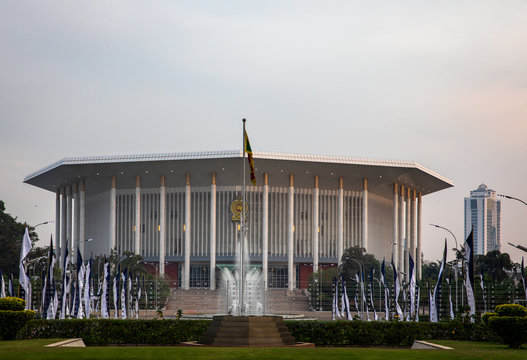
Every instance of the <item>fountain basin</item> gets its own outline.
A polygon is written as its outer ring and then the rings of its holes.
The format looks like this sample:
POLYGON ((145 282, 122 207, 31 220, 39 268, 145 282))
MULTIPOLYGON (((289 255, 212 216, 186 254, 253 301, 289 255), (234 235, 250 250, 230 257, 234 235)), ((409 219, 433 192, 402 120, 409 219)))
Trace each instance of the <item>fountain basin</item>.
POLYGON ((221 315, 217 316, 213 316, 213 320, 199 342, 200 344, 216 346, 290 346, 295 345, 295 341, 284 322, 282 316, 242 316, 221 315))

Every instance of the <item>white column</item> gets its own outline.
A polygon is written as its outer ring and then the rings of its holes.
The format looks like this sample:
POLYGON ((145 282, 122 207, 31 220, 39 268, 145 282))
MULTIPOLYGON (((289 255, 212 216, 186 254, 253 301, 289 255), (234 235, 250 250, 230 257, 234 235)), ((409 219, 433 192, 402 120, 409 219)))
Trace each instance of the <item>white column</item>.
POLYGON ((405 245, 404 235, 405 225, 405 213, 404 209, 405 205, 405 187, 401 185, 400 190, 399 196, 398 227, 398 233, 397 244, 400 246, 397 246, 398 256, 396 268, 400 271, 404 271, 404 259, 405 251, 403 250, 405 245))
POLYGON ((67 190, 66 196, 67 198, 66 203, 67 201, 66 218, 66 239, 67 245, 71 250, 70 252, 75 260, 76 262, 76 254, 77 254, 76 250, 77 250, 72 242, 72 189, 71 185, 67 185, 67 190))
POLYGON ((404 265, 405 279, 408 279, 408 273, 409 265, 408 254, 410 250, 409 245, 410 245, 411 229, 411 199, 410 201, 411 194, 411 190, 407 187, 406 196, 406 203, 405 234, 405 238, 404 249, 406 250, 404 254, 404 265))
POLYGON ((422 255, 421 257, 422 248, 422 195, 420 192, 418 195, 417 218, 417 236, 416 259, 416 280, 420 280, 421 278, 422 255))
POLYGON ((60 189, 56 190, 56 200, 55 207, 56 205, 55 220, 55 241, 57 249, 57 253, 59 261, 59 266, 62 270, 64 260, 63 259, 64 253, 64 248, 61 241, 60 234, 60 227, 61 221, 60 214, 61 216, 60 207, 60 189))
POLYGON ((215 291, 216 287, 216 174, 213 172, 211 175, 211 187, 210 194, 211 192, 210 211, 210 281, 210 289, 215 291))
POLYGON ((337 262, 339 266, 342 261, 342 257, 344 249, 343 248, 343 241, 344 235, 343 237, 344 225, 344 216, 343 212, 344 212, 343 206, 344 202, 343 187, 343 177, 339 177, 339 182, 338 187, 339 185, 338 196, 338 211, 337 234, 337 262))
POLYGON ((361 246, 368 252, 368 199, 367 178, 363 178, 363 194, 362 221, 362 242, 361 246))
POLYGON ((313 203, 312 208, 313 206, 312 221, 313 227, 312 231, 313 243, 312 247, 313 261, 313 272, 317 272, 319 265, 319 177, 315 175, 314 181, 313 196, 313 203))
POLYGON ((410 247, 409 252, 412 257, 414 261, 414 267, 416 264, 416 191, 412 189, 410 198, 411 206, 410 210, 411 214, 410 223, 410 247))
POLYGON ((66 235, 67 231, 67 202, 66 187, 62 187, 61 191, 62 197, 61 215, 60 226, 61 224, 60 241, 63 255, 67 247, 72 262, 76 262, 75 254, 71 253, 69 244, 68 244, 66 235))
POLYGON ((159 211, 160 217, 159 230, 160 234, 159 255, 159 275, 164 277, 165 271, 165 259, 166 231, 166 194, 165 179, 165 175, 162 174, 160 177, 160 207, 159 211))
POLYGON ((294 178, 293 174, 290 174, 289 188, 288 197, 287 235, 288 253, 288 276, 289 290, 294 290, 296 286, 296 279, 294 265, 294 182, 294 178))
POLYGON ((190 259, 191 245, 190 243, 191 239, 190 235, 191 217, 191 195, 190 174, 186 173, 185 199, 185 220, 184 229, 185 233, 184 238, 184 264, 182 277, 183 281, 182 288, 188 291, 190 280, 190 259))
POLYGON ((78 206, 79 212, 79 236, 81 249, 81 253, 84 258, 85 250, 85 195, 85 183, 82 179, 79 183, 79 208, 78 206))
POLYGON ((135 254, 141 254, 141 237, 142 233, 141 214, 141 180, 140 176, 136 176, 135 200, 135 225, 136 223, 135 230, 136 228, 135 235, 135 247, 134 245, 135 254))
POLYGON ((108 250, 110 254, 113 249, 117 251, 116 236, 116 177, 112 175, 111 179, 110 196, 109 221, 109 225, 108 234, 109 240, 108 245, 109 246, 108 250))
POLYGON ((398 202, 399 198, 398 191, 399 187, 397 183, 394 183, 393 202, 393 224, 392 257, 395 265, 397 262, 399 250, 398 247, 399 224, 398 213, 399 209, 398 202))
POLYGON ((73 241, 73 247, 79 250, 84 260, 83 242, 79 238, 79 208, 80 210, 79 203, 79 190, 78 183, 73 184, 73 235, 72 233, 73 241))
POLYGON ((269 202, 269 198, 268 173, 264 173, 264 177, 262 199, 262 248, 262 269, 264 285, 267 291, 268 279, 268 230, 269 202))

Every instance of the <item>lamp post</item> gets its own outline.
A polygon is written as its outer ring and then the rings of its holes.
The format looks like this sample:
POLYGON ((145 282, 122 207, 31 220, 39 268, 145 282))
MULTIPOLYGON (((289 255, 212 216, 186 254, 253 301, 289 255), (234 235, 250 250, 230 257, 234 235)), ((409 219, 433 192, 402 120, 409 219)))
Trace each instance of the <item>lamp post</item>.
MULTIPOLYGON (((527 202, 524 201, 518 198, 507 195, 501 194, 497 194, 498 196, 518 201, 524 204, 525 205, 527 205, 527 202)), ((527 252, 527 248, 521 245, 515 245, 509 242, 508 244, 525 252, 527 252)))
POLYGON ((527 202, 524 201, 518 198, 507 195, 501 194, 497 194, 498 196, 503 197, 509 199, 515 200, 520 202, 524 204, 525 205, 527 205, 527 202))
POLYGON ((513 243, 508 242, 508 244, 525 252, 527 252, 527 248, 523 246, 519 245, 511 244, 513 243))
POLYGON ((50 220, 50 221, 43 222, 38 224, 32 227, 35 228, 39 226, 51 223, 54 223, 54 220, 50 220))
MULTIPOLYGON (((458 270, 457 272, 458 267, 458 263, 457 254, 454 255, 456 256, 455 261, 456 265, 454 267, 455 278, 456 284, 456 309, 458 309, 458 270)), ((458 243, 456 238, 453 232, 447 228, 444 227, 439 225, 433 224, 428 224, 431 226, 445 230, 451 234, 454 239, 456 246, 456 252, 458 248, 458 243)))

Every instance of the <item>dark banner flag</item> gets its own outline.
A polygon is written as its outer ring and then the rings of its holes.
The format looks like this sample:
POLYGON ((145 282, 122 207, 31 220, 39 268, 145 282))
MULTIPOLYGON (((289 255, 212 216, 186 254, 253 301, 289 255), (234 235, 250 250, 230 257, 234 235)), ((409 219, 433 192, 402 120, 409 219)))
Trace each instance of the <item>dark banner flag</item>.
POLYGON ((352 320, 351 312, 349 306, 349 299, 347 294, 346 283, 346 282, 343 276, 341 274, 341 285, 342 289, 341 294, 341 302, 342 312, 348 320, 352 320))
POLYGON ((108 286, 110 281, 109 264, 105 256, 104 261, 104 266, 103 268, 104 270, 102 286, 101 307, 101 312, 102 318, 106 319, 109 318, 109 295, 108 286))
POLYGON ((384 304, 385 316, 385 320, 389 320, 389 313, 388 294, 388 289, 385 282, 385 259, 383 258, 381 269, 381 283, 384 288, 384 304))
POLYGON ((62 289, 61 306, 60 319, 65 319, 66 313, 66 307, 68 294, 68 290, 67 271, 69 260, 69 254, 68 247, 66 247, 65 250, 63 268, 62 267, 63 274, 62 279, 63 277, 62 289))
POLYGON ((527 301, 527 288, 525 279, 524 266, 524 259, 522 256, 521 269, 521 275, 523 287, 526 299, 527 301))
POLYGON ((85 268, 82 256, 78 248, 77 251, 77 283, 75 297, 75 310, 74 317, 79 318, 83 318, 83 308, 82 299, 84 282, 85 268))
MULTIPOLYGON (((467 300, 470 310, 471 316, 476 314, 476 308, 474 292, 474 255, 473 248, 474 250, 473 241, 473 230, 472 230, 466 240, 464 244, 465 256, 464 262, 465 266, 465 285, 467 296, 467 300)), ((474 318, 472 317, 471 321, 474 322, 474 318)))
POLYGON ((431 303, 431 322, 439 322, 440 306, 440 300, 444 270, 446 263, 447 243, 445 238, 445 245, 442 259, 439 271, 437 282, 435 286, 433 295, 431 303))
POLYGON ((340 315, 338 307, 338 285, 336 276, 333 280, 333 292, 332 311, 332 320, 337 320, 335 319, 340 318, 340 315))
POLYGON ((119 306, 120 280, 120 263, 117 269, 116 268, 116 273, 113 284, 113 290, 114 310, 115 310, 114 317, 116 320, 118 317, 119 306))
POLYGON ((414 262, 411 256, 409 255, 408 254, 409 262, 409 285, 410 307, 410 318, 412 321, 415 317, 415 311, 416 283, 416 274, 414 262))
POLYGON ((45 298, 44 303, 44 307, 42 312, 42 316, 44 319, 51 318, 52 314, 52 299, 53 293, 52 289, 53 277, 54 257, 53 252, 53 242, 51 238, 50 242, 50 246, 48 256, 48 264, 45 283, 44 290, 45 288, 44 294, 45 298))
POLYGON ((480 272, 480 286, 482 290, 482 294, 484 305, 484 313, 488 312, 487 311, 487 303, 485 293, 484 280, 483 267, 481 267, 480 272))
POLYGON ((398 302, 398 299, 400 291, 400 287, 397 270, 395 264, 394 265, 393 254, 392 257, 391 263, 393 271, 394 283, 395 295, 394 293, 395 307, 396 313, 398 317, 398 320, 403 320, 403 315, 402 310, 398 302))

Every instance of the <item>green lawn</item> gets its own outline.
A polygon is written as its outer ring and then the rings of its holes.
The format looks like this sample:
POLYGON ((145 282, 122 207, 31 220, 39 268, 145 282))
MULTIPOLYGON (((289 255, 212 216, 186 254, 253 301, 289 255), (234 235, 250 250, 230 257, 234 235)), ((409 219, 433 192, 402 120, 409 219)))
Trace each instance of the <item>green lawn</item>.
POLYGON ((381 360, 444 359, 452 360, 475 359, 489 360, 496 359, 527 359, 527 346, 517 350, 510 350, 504 345, 493 343, 460 342, 452 341, 436 341, 436 343, 456 348, 453 350, 422 350, 367 348, 200 348, 178 347, 99 347, 77 348, 47 348, 43 346, 60 340, 46 340, 0 341, 0 359, 29 359, 33 360, 42 359, 95 359, 99 360, 108 359, 193 359, 293 359, 298 360, 307 359, 357 359, 364 360, 377 359, 381 360))

